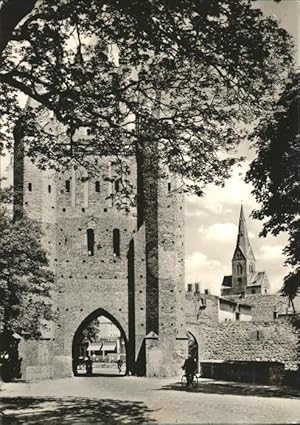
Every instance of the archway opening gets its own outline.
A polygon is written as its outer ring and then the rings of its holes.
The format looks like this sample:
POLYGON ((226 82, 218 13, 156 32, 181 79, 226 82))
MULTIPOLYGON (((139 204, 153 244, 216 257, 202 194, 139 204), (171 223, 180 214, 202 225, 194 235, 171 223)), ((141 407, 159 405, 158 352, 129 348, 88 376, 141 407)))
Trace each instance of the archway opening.
POLYGON ((195 337, 192 333, 188 331, 186 334, 188 338, 188 353, 194 360, 197 367, 196 373, 200 372, 199 371, 199 346, 197 341, 195 337))
POLYGON ((73 339, 72 349, 73 367, 73 372, 75 376, 123 376, 127 374, 128 345, 126 336, 124 331, 117 320, 103 309, 99 309, 92 313, 81 323, 76 332, 73 339))

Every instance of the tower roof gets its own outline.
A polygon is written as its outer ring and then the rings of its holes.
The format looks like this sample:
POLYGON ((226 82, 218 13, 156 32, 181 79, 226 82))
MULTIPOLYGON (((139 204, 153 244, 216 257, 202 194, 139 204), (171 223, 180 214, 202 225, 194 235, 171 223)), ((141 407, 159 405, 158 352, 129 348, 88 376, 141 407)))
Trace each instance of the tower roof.
POLYGON ((241 205, 240 215, 239 220, 238 234, 237 239, 236 249, 239 248, 245 257, 246 259, 249 255, 253 256, 253 252, 249 241, 249 238, 244 214, 243 205, 241 205))

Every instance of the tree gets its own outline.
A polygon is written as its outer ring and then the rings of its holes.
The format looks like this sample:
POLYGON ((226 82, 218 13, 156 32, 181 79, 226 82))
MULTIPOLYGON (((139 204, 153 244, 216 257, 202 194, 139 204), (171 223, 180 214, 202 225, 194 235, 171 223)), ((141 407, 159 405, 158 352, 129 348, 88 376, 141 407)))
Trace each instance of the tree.
MULTIPOLYGON (((0 216, 0 232, 1 236, 0 249, 0 322, 2 330, 2 334, 7 336, 16 333, 21 334, 25 332, 28 337, 37 338, 41 335, 42 323, 43 319, 48 320, 52 318, 50 294, 51 284, 53 281, 53 273, 49 270, 46 255, 41 246, 39 240, 41 236, 39 227, 26 217, 24 217, 13 222, 7 212, 1 207, 0 216)), ((1 339, 5 345, 5 338, 1 339)))
POLYGON ((282 232, 287 232, 289 236, 288 243, 284 250, 287 257, 285 264, 291 267, 290 273, 285 277, 282 289, 282 293, 288 297, 293 307, 293 299, 298 293, 300 282, 300 270, 299 266, 300 256, 299 248, 300 244, 299 193, 300 188, 299 169, 299 102, 300 98, 299 85, 299 73, 294 73, 290 78, 286 87, 278 103, 274 105, 274 109, 266 118, 261 121, 254 131, 253 136, 257 149, 257 157, 251 164, 247 177, 247 181, 252 183, 254 187, 253 193, 260 204, 260 208, 252 213, 253 217, 265 221, 261 233, 264 237, 269 234, 277 235, 282 232))
POLYGON ((99 331, 99 327, 100 323, 98 319, 96 319, 92 321, 82 330, 82 334, 80 338, 81 342, 85 337, 89 342, 94 342, 98 339, 97 338, 99 331))
MULTIPOLYGON (((271 100, 280 89, 291 61, 291 43, 288 34, 271 18, 263 17, 260 11, 253 8, 250 0, 164 0, 125 1, 111 0, 71 0, 64 2, 51 1, 26 2, 31 13, 27 15, 28 9, 20 9, 5 29, 2 46, 0 82, 0 94, 3 129, 0 138, 9 142, 8 135, 18 119, 18 125, 23 127, 26 152, 37 160, 42 167, 49 164, 68 163, 74 159, 86 167, 90 166, 89 154, 114 155, 123 172, 127 165, 120 159, 133 154, 142 164, 146 143, 155 146, 156 156, 162 166, 182 177, 183 188, 201 194, 205 185, 212 182, 222 185, 236 159, 231 155, 237 144, 247 136, 247 127, 259 116, 270 108, 271 100), (18 102, 19 91, 38 102, 35 109, 28 107, 25 112, 20 109, 18 102), (49 115, 50 110, 61 125, 53 132, 54 124, 49 115), (79 129, 88 130, 91 137, 85 138, 77 134, 79 129), (112 45, 118 53, 117 59, 108 49, 112 45), (37 114, 43 115, 43 121, 36 120, 37 114)), ((9 14, 14 0, 4 0, 0 15, 9 14)))

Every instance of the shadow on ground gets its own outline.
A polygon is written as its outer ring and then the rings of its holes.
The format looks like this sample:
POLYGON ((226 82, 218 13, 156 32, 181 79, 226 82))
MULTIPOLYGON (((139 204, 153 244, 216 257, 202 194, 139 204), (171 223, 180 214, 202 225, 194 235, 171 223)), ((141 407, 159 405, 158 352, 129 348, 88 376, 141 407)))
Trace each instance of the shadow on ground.
POLYGON ((106 399, 99 400, 78 398, 66 398, 62 399, 50 397, 22 397, 12 398, 1 398, 0 409, 4 414, 0 416, 0 425, 16 425, 20 424, 33 425, 43 424, 44 425, 69 425, 74 424, 78 425, 107 424, 128 424, 157 423, 149 418, 151 411, 142 402, 132 401, 125 401, 106 399))
POLYGON ((197 388, 187 388, 181 385, 181 383, 177 383, 166 385, 160 388, 160 390, 172 390, 190 392, 194 392, 210 394, 235 395, 246 396, 268 397, 291 398, 300 398, 300 394, 299 390, 293 388, 287 387, 279 387, 261 386, 248 384, 244 383, 222 382, 210 381, 200 381, 197 388))
POLYGON ((122 373, 123 374, 113 373, 93 373, 92 375, 82 374, 76 374, 76 377, 79 378, 93 378, 98 377, 96 378, 103 377, 111 377, 118 378, 125 377, 126 375, 122 373))

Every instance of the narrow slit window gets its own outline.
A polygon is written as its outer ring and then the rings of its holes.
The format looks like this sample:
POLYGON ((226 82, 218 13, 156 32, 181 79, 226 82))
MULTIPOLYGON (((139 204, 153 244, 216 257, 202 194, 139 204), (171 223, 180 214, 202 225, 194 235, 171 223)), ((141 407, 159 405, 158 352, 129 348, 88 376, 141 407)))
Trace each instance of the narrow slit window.
POLYGON ((32 192, 32 183, 28 183, 28 191, 31 192, 32 192))
POLYGON ((116 180, 114 185, 115 187, 115 191, 117 194, 120 190, 120 180, 118 180, 120 179, 116 180))
POLYGON ((48 185, 48 193, 51 193, 51 185, 48 185))
POLYGON ((101 182, 97 181, 95 183, 95 192, 100 193, 100 183, 101 182))
POLYGON ((168 186, 168 192, 172 191, 171 190, 171 184, 169 181, 168 186))
POLYGON ((70 180, 66 180, 65 182, 65 186, 66 192, 70 192, 70 180))
POLYGON ((119 257, 120 255, 120 233, 119 229, 113 229, 113 251, 114 255, 119 257))
POLYGON ((94 230, 92 229, 87 229, 87 244, 88 254, 89 256, 93 256, 94 254, 94 247, 95 241, 94 230))

